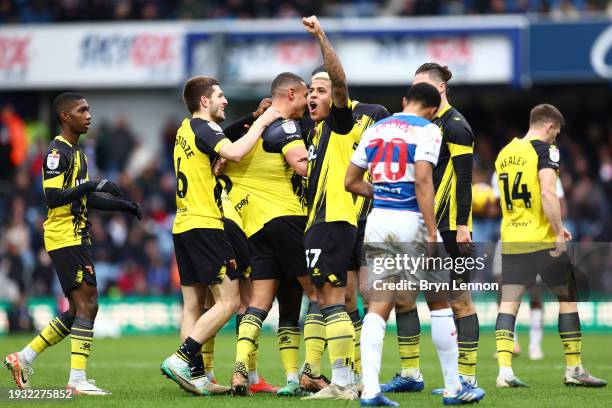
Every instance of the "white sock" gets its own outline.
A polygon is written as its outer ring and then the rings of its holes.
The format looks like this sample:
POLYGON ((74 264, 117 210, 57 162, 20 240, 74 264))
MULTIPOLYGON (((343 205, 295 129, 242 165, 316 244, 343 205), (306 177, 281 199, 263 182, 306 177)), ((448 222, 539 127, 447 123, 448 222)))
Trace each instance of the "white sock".
POLYGON ((361 349, 362 379, 363 387, 362 398, 366 399, 374 397, 381 392, 380 387, 379 377, 381 366, 381 362, 386 323, 382 317, 375 313, 367 313, 363 320, 361 335, 361 349))
POLYGON ((287 377, 287 382, 291 382, 290 381, 295 383, 299 383, 299 379, 298 374, 297 372, 294 372, 287 374, 286 379, 287 377))
POLYGON ((207 371, 206 372, 206 377, 210 380, 208 381, 213 381, 215 379, 214 370, 212 369, 207 371))
POLYGON ((499 369, 499 376, 503 378, 509 378, 514 376, 512 367, 500 366, 499 369))
POLYGON ((414 380, 418 380, 421 376, 420 368, 411 368, 409 369, 402 369, 400 375, 405 378, 409 378, 414 380))
POLYGON ((22 360, 28 364, 32 364, 34 360, 38 355, 39 354, 35 351, 28 345, 20 352, 19 351, 19 356, 22 360))
POLYGON ((458 351, 456 327, 454 321, 453 312, 451 308, 431 311, 431 333, 434 344, 438 354, 443 374, 446 392, 454 396, 461 387, 458 370, 458 351))
POLYGON ((248 375, 250 384, 257 384, 259 383, 259 379, 257 370, 251 370, 253 371, 249 371, 248 375))
POLYGON ((70 375, 68 383, 72 385, 75 385, 82 381, 86 381, 86 371, 84 370, 71 369, 70 371, 70 375))
POLYGON ((340 362, 332 364, 332 380, 331 382, 343 387, 345 387, 350 384, 350 378, 351 366, 343 365, 345 361, 340 361, 340 362))
POLYGON ((543 333, 542 322, 542 316, 543 314, 542 309, 532 309, 530 312, 530 330, 529 334, 530 342, 529 346, 530 350, 533 349, 541 349, 541 345, 543 333))

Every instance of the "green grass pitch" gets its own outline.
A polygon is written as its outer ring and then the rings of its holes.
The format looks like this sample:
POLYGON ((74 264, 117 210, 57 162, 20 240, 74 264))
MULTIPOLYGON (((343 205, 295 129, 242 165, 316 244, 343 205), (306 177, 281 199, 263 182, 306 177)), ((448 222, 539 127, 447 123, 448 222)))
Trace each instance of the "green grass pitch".
MULTIPOLYGON (((89 363, 88 376, 97 380, 98 385, 114 392, 110 397, 80 397, 70 402, 34 402, 38 405, 60 406, 65 403, 72 407, 200 407, 205 405, 250 408, 284 407, 288 404, 305 407, 317 407, 358 406, 358 402, 329 401, 325 402, 300 401, 296 398, 283 398, 261 394, 248 398, 226 396, 216 397, 196 397, 181 391, 176 384, 161 376, 159 366, 162 360, 173 352, 179 344, 177 336, 162 335, 158 336, 133 336, 116 339, 101 339, 94 342, 93 353, 89 363)), ((478 380, 487 393, 480 406, 499 407, 554 407, 591 408, 612 406, 612 386, 600 389, 569 388, 562 384, 564 360, 558 336, 552 332, 544 335, 545 360, 532 362, 524 355, 514 359, 514 372, 530 385, 530 389, 496 389, 494 385, 498 367, 492 356, 494 349, 494 335, 492 330, 482 330, 479 353, 478 380)), ((403 406, 418 407, 442 406, 440 397, 430 396, 430 391, 442 384, 441 373, 429 333, 423 333, 421 344, 421 366, 426 382, 425 391, 414 394, 393 394, 389 395, 403 406)), ((39 357, 35 364, 33 383, 36 388, 62 388, 67 380, 69 369, 69 340, 65 340, 39 357)), ((612 379, 612 334, 585 333, 583 345, 583 364, 599 378, 612 379)), ((260 342, 259 372, 270 382, 277 385, 283 381, 284 375, 278 354, 275 335, 266 332, 260 342)), ((216 338, 215 374, 220 382, 228 384, 235 352, 235 339, 231 332, 225 332, 216 338)), ((399 361, 394 330, 387 330, 383 359, 382 379, 387 380, 398 370, 399 361)), ((22 347, 30 337, 0 337, 0 351, 3 356, 22 347)), ((0 388, 15 387, 10 374, 3 366, 0 377, 0 388)), ((11 403, 4 399, 0 406, 34 406, 34 403, 19 402, 11 403)), ((526 351, 527 336, 525 331, 519 333, 526 351)), ((324 354, 324 372, 329 375, 329 364, 324 354)))

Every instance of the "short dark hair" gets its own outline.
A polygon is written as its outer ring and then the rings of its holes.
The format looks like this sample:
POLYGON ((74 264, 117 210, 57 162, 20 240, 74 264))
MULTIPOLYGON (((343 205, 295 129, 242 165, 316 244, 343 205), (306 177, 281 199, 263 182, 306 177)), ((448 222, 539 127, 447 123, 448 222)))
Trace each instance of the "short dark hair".
POLYGON ((438 91, 435 87, 428 83, 423 82, 412 85, 408 90, 405 97, 408 102, 412 102, 419 103, 424 108, 434 107, 438 108, 441 102, 441 97, 438 91))
POLYGON ((75 103, 86 98, 82 95, 75 92, 65 92, 58 95, 54 100, 52 104, 52 108, 57 121, 61 126, 61 112, 70 110, 75 103))
POLYGON ((532 109, 530 113, 530 119, 529 124, 530 126, 535 125, 551 122, 557 125, 561 128, 565 125, 565 120, 563 116, 559 110, 554 106, 550 104, 539 104, 532 109))
POLYGON ((325 66, 323 65, 321 65, 317 67, 311 72, 311 76, 313 76, 317 74, 322 72, 326 72, 325 66))
POLYGON ((184 86, 183 95, 183 100, 188 110, 192 114, 198 111, 200 107, 200 98, 203 96, 210 98, 213 92, 215 85, 219 85, 219 83, 215 78, 200 76, 189 78, 184 86))
POLYGON ((415 75, 422 73, 426 73, 430 75, 435 77, 439 82, 445 82, 445 83, 449 82, 452 77, 452 73, 447 66, 441 66, 440 64, 433 62, 423 64, 416 70, 415 75))
POLYGON ((281 88, 288 87, 295 84, 305 84, 305 81, 299 76, 293 73, 289 72, 284 72, 278 75, 274 79, 271 84, 271 94, 273 95, 281 88))

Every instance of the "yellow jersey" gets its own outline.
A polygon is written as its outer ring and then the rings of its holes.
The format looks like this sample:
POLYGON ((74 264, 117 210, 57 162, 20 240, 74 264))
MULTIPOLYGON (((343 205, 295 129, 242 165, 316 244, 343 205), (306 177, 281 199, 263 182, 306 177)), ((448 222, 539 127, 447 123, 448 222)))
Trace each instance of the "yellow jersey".
POLYGON ((366 218, 370 207, 369 201, 357 197, 345 190, 344 181, 353 152, 359 143, 363 132, 372 124, 388 116, 388 112, 383 106, 349 101, 348 108, 340 109, 332 105, 331 112, 327 119, 316 124, 312 121, 305 131, 308 148, 308 180, 307 184, 308 220, 306 230, 317 223, 344 221, 356 226, 358 218, 366 218))
POLYGON ((495 162, 495 167, 497 175, 502 213, 501 233, 502 247, 502 253, 527 253, 553 247, 556 240, 556 235, 543 210, 541 198, 541 191, 538 171, 545 168, 550 168, 558 172, 560 155, 556 146, 547 144, 537 139, 528 140, 515 138, 500 151, 495 162))
POLYGON ((176 234, 197 228, 204 228, 223 229, 221 202, 221 188, 212 172, 212 164, 222 146, 232 143, 225 136, 222 129, 218 124, 198 118, 184 119, 177 133, 174 150, 174 164, 177 181, 176 200, 177 211, 172 233, 176 234))
POLYGON ((267 127, 253 149, 238 163, 228 163, 223 175, 218 178, 222 181, 236 212, 240 216, 245 234, 249 237, 259 231, 268 221, 281 216, 306 216, 306 209, 294 185, 295 173, 284 157, 285 153, 298 146, 306 148, 301 136, 300 126, 296 121, 289 119, 279 119, 267 127))
MULTIPOLYGON (((42 173, 42 179, 43 189, 51 188, 62 189, 74 188, 89 180, 88 173, 88 163, 86 155, 78 144, 71 144, 59 134, 50 144, 46 158, 43 162, 42 173)), ((48 210, 47 218, 44 223, 44 236, 45 250, 50 251, 65 247, 86 244, 90 245, 90 224, 87 217, 87 197, 84 195, 68 204, 48 210)))

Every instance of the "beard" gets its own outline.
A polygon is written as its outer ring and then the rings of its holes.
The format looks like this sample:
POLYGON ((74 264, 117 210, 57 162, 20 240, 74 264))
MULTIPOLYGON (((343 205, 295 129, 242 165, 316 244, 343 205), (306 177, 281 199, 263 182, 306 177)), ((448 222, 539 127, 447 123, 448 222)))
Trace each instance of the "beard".
POLYGON ((210 115, 213 120, 217 123, 219 123, 225 120, 225 114, 223 110, 222 111, 222 107, 221 103, 216 105, 212 105, 210 111, 210 115))

